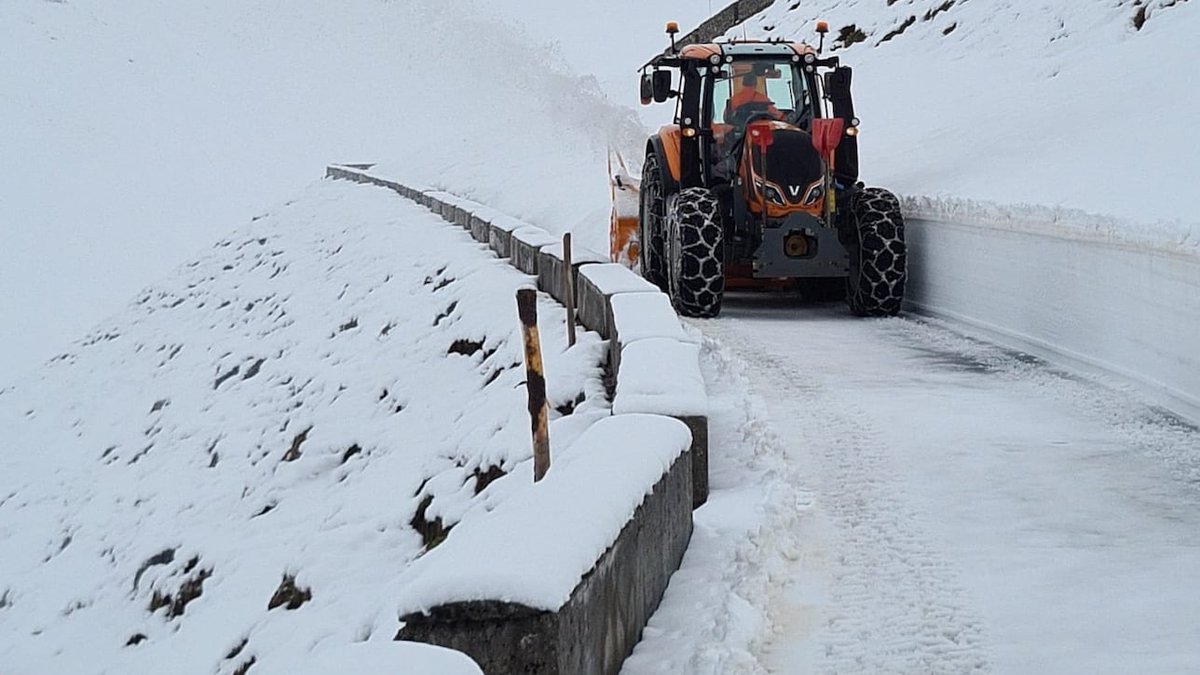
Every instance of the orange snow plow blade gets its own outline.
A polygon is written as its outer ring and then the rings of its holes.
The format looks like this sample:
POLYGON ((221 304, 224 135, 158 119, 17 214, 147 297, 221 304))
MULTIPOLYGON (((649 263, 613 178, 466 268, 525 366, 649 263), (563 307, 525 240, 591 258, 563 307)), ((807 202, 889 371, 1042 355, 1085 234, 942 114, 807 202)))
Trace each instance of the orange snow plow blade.
POLYGON ((610 149, 608 163, 608 170, 612 200, 612 206, 610 226, 610 260, 624 265, 632 269, 636 266, 640 247, 638 239, 639 181, 631 177, 620 154, 610 149))

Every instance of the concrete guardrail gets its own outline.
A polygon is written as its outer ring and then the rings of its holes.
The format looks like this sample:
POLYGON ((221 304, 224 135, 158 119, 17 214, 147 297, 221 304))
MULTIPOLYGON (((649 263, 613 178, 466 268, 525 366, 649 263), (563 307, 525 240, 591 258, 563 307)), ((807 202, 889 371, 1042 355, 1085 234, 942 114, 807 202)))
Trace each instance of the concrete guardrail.
MULTIPOLYGON (((572 247, 572 284, 580 323, 609 340, 608 362, 615 380, 614 417, 652 415, 676 418, 691 432, 686 450, 638 493, 644 499, 559 608, 536 607, 503 597, 444 597, 438 605, 406 608, 398 639, 425 641, 466 652, 488 673, 616 673, 640 637, 641 630, 660 601, 672 572, 677 569, 691 535, 691 509, 705 503, 708 487, 707 400, 699 367, 699 346, 687 338, 666 296, 636 274, 595 252, 572 247)), ((420 204, 460 227, 522 272, 536 277, 538 288, 564 303, 567 291, 561 240, 543 230, 446 192, 411 187, 371 174, 369 165, 335 165, 327 168, 326 177, 382 186, 420 204)), ((442 545, 425 555, 444 563, 468 543, 452 534, 442 545)), ((541 551, 522 551, 535 566, 541 551)), ((485 578, 489 570, 480 564, 477 575, 485 578)))

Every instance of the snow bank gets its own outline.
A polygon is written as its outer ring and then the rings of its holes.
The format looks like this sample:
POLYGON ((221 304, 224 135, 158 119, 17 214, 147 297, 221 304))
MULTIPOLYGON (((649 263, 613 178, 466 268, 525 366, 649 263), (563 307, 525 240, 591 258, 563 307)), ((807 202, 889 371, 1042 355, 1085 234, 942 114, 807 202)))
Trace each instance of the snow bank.
POLYGON ((926 221, 944 222, 998 231, 996 236, 1003 236, 1003 232, 1039 235, 1089 244, 1099 244, 1132 249, 1146 253, 1200 258, 1200 222, 1189 223, 1182 221, 1170 223, 1142 224, 1083 210, 1022 204, 1011 205, 963 198, 910 196, 902 199, 902 207, 906 216, 926 221))
POLYGON ((596 422, 570 446, 554 454, 551 469, 543 480, 521 494, 513 496, 490 512, 459 526, 445 542, 412 564, 402 575, 400 614, 425 611, 440 605, 473 600, 498 600, 556 612, 624 527, 646 495, 692 441, 687 427, 677 420, 653 415, 619 415, 596 422))
POLYGON ((1171 253, 1159 248, 1128 244, 1124 235, 1114 242, 1101 231, 1087 230, 1077 237, 1074 229, 1052 237, 1039 228, 977 226, 910 217, 908 224, 910 277, 908 295, 909 305, 924 313, 947 318, 985 334, 987 338, 1078 369, 1117 377, 1136 386, 1145 397, 1192 419, 1200 419, 1200 353, 1197 349, 1197 319, 1200 315, 1200 256, 1171 253))

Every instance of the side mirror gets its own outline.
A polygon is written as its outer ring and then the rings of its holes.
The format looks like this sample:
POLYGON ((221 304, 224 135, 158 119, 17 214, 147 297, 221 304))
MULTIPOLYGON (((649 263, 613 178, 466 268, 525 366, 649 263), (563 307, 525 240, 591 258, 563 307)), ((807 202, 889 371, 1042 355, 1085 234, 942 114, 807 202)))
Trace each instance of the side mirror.
POLYGON ((824 74, 824 86, 827 97, 831 99, 836 99, 840 98, 849 99, 852 76, 852 70, 848 67, 838 67, 833 70, 829 71, 824 74))
POLYGON ((667 70, 658 70, 651 73, 652 91, 652 96, 654 101, 660 103, 664 102, 670 98, 672 94, 671 87, 672 82, 671 71, 667 70))
POLYGON ((653 99, 653 86, 651 76, 649 73, 642 73, 640 80, 640 101, 642 105, 649 105, 653 99))

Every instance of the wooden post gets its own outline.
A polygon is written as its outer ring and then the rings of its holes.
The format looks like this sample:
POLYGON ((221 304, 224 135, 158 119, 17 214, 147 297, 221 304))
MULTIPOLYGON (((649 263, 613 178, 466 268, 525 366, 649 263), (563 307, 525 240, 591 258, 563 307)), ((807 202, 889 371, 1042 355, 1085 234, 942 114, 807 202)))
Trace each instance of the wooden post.
POLYGON ((576 341, 575 326, 575 305, 571 248, 571 232, 563 234, 564 283, 566 300, 566 317, 568 346, 574 346, 576 341))
POLYGON ((535 289, 525 288, 517 291, 516 295, 519 315, 522 325, 527 381, 528 403, 533 441, 534 481, 540 481, 549 469, 550 463, 548 428, 548 406, 537 322, 536 300, 538 295, 535 289))

